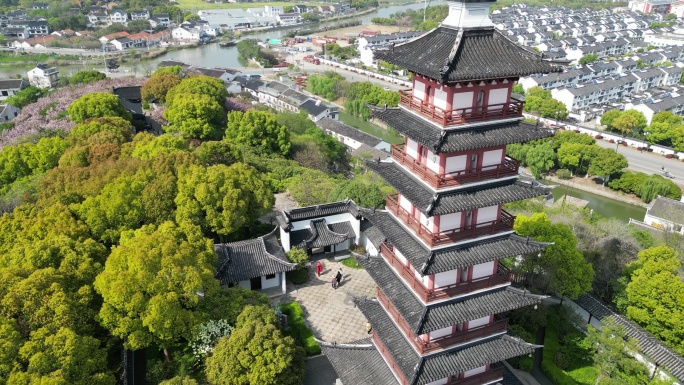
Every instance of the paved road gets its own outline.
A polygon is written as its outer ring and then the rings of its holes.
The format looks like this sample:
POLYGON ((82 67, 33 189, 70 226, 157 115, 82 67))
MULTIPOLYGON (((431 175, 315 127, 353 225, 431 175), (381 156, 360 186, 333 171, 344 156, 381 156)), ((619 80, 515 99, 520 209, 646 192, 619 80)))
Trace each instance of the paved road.
MULTIPOLYGON (((674 181, 679 184, 684 186, 684 164, 681 160, 669 159, 663 157, 663 156, 644 151, 642 152, 630 147, 619 146, 618 152, 625 156, 629 163, 628 169, 649 174, 662 174, 661 167, 665 167, 667 171, 675 177, 674 181)), ((601 140, 596 140, 598 145, 605 148, 616 149, 616 144, 601 140)))

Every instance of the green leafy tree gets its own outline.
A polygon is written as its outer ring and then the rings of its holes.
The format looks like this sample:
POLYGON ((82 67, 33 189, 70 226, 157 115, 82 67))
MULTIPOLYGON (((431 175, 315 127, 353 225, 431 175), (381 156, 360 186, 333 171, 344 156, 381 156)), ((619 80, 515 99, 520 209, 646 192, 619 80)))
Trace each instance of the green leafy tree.
POLYGON ((671 180, 656 174, 653 174, 643 179, 643 183, 638 188, 637 194, 644 202, 649 203, 658 196, 662 196, 677 200, 681 199, 682 193, 681 188, 671 180))
POLYGON ((127 26, 128 32, 132 33, 136 33, 147 30, 151 30, 152 28, 149 21, 144 19, 141 19, 137 20, 130 20, 127 22, 127 26))
POLYGON ((307 89, 312 93, 323 97, 329 100, 335 100, 343 96, 345 96, 339 91, 343 88, 339 87, 340 83, 346 82, 341 75, 333 71, 327 71, 322 74, 310 76, 307 80, 307 89))
POLYGON ((83 84, 92 83, 97 81, 106 79, 106 75, 104 73, 94 70, 81 70, 75 74, 69 79, 69 83, 73 85, 79 84, 83 84))
POLYGON ((183 172, 179 179, 178 186, 178 195, 175 200, 177 207, 176 219, 178 223, 189 221, 194 224, 201 226, 204 231, 224 235, 229 235, 250 224, 263 214, 269 211, 274 203, 274 197, 267 184, 253 167, 240 163, 236 163, 230 166, 218 165, 207 167, 193 167, 183 172))
POLYGON ((645 127, 646 127, 647 123, 645 116, 640 112, 636 110, 628 110, 622 112, 619 116, 612 121, 612 127, 621 132, 625 136, 635 132, 642 132, 645 127))
POLYGON ((247 306, 243 312, 251 315, 243 318, 243 322, 239 322, 230 337, 221 339, 215 348, 212 356, 206 360, 206 375, 210 383, 218 385, 235 385, 252 384, 275 385, 296 385, 302 383, 304 372, 304 350, 296 346, 294 340, 290 337, 284 337, 275 324, 276 319, 272 310, 265 306, 259 307, 247 306))
POLYGON ((13 368, 15 360, 24 342, 21 334, 15 320, 0 316, 0 382, 5 383, 3 382, 7 379, 13 368))
POLYGON ((167 380, 163 381, 158 385, 199 385, 197 381, 194 379, 190 377, 184 376, 177 376, 167 380))
POLYGON ((335 201, 347 199, 352 199, 356 203, 364 207, 373 207, 380 208, 384 207, 386 194, 382 191, 380 183, 365 183, 363 180, 355 179, 342 184, 340 184, 331 194, 329 201, 335 201))
POLYGON ((309 260, 309 256, 304 249, 299 248, 297 247, 293 247, 287 254, 288 260, 293 263, 296 263, 302 265, 307 261, 309 260))
POLYGON ((588 328, 588 334, 583 344, 593 352, 594 367, 600 372, 595 384, 611 385, 616 384, 650 384, 647 367, 630 355, 641 351, 634 339, 627 337, 624 327, 609 319, 607 324, 597 330, 589 324, 588 328))
POLYGON ((274 114, 263 111, 250 110, 246 112, 232 111, 228 114, 228 126, 226 132, 226 139, 239 144, 251 147, 264 153, 273 153, 280 154, 284 156, 289 153, 291 144, 289 132, 285 126, 279 123, 274 114))
POLYGON ((102 324, 118 337, 126 339, 126 346, 134 350, 156 345, 162 348, 168 360, 168 346, 182 338, 190 339, 193 329, 202 322, 203 316, 198 310, 200 300, 203 295, 209 296, 218 289, 218 283, 214 277, 216 257, 209 239, 204 238, 199 228, 189 224, 174 225, 171 221, 158 226, 148 225, 134 231, 127 231, 121 234, 120 244, 112 250, 103 272, 95 279, 95 288, 102 297, 103 303, 99 314, 102 324))
POLYGON ((226 289, 221 289, 210 297, 205 297, 200 306, 206 314, 208 319, 219 319, 224 320, 231 325, 236 325, 239 316, 247 305, 259 306, 260 305, 269 306, 269 301, 267 296, 259 292, 254 291, 237 286, 226 289))
POLYGON ((174 75, 181 77, 182 71, 183 73, 183 67, 179 66, 165 66, 167 67, 162 67, 157 69, 154 73, 153 75, 173 74, 174 75))
POLYGON ((528 236, 538 241, 545 242, 554 242, 541 253, 526 256, 521 267, 524 271, 537 273, 541 272, 550 289, 561 294, 574 298, 586 293, 591 289, 594 273, 592 265, 586 261, 581 251, 577 249, 577 242, 571 228, 564 224, 553 224, 545 214, 534 214, 530 217, 517 216, 514 226, 515 232, 523 237, 528 236))
POLYGON ((243 162, 244 158, 240 148, 226 141, 206 141, 201 143, 201 145, 194 150, 194 153, 203 165, 208 166, 222 164, 228 166, 238 162, 243 162))
POLYGON ((590 161, 588 171, 590 174, 599 176, 604 179, 604 186, 608 181, 611 175, 617 174, 628 166, 628 161, 623 155, 616 152, 611 149, 599 148, 601 149, 596 149, 591 160, 590 161))
POLYGON ((177 135, 171 134, 164 134, 157 137, 148 133, 139 133, 134 139, 133 144, 132 156, 141 159, 149 159, 162 154, 169 154, 189 151, 188 143, 187 140, 177 135))
POLYGON ((588 53, 590 54, 586 54, 580 58, 578 62, 580 65, 584 65, 596 62, 599 58, 597 54, 593 53, 588 53))
POLYGON ((224 120, 224 111, 222 106, 209 96, 198 94, 176 94, 173 100, 173 107, 167 108, 164 112, 164 117, 170 124, 163 129, 168 132, 177 132, 187 139, 215 139, 220 137, 220 127, 224 120))
POLYGON ((109 133, 105 136, 110 138, 116 143, 120 145, 124 143, 132 140, 133 134, 133 125, 128 121, 119 117, 106 117, 90 119, 72 128, 69 134, 69 141, 73 144, 86 144, 92 136, 102 133, 109 133))
POLYGON ((220 106, 224 106, 227 95, 227 91, 221 79, 219 79, 203 75, 193 75, 184 79, 176 86, 170 89, 166 95, 166 102, 167 108, 173 108, 176 101, 182 101, 186 97, 192 94, 204 95, 208 97, 220 106), (176 98, 177 95, 182 95, 183 97, 176 98))
POLYGON ((548 99, 543 101, 539 107, 539 112, 542 117, 547 118, 551 118, 559 120, 564 120, 568 117, 568 112, 565 104, 557 100, 553 99, 548 99))
POLYGON ((571 169, 575 174, 579 173, 583 174, 586 173, 592 160, 596 155, 597 150, 599 150, 598 146, 575 143, 565 143, 560 146, 557 153, 559 167, 571 169))
MULTIPOLYGON (((151 76, 149 80, 145 82, 141 88, 141 94, 144 101, 149 103, 155 101, 163 104, 169 91, 181 82, 181 78, 177 74, 169 73, 156 73, 151 76)), ((172 67, 163 67, 166 68, 174 68, 172 67)))
POLYGON ((551 145, 554 151, 558 151, 564 144, 580 144, 590 146, 595 144, 596 140, 590 136, 585 134, 577 133, 567 130, 562 130, 556 132, 552 139, 551 145))
POLYGON ((678 271, 681 265, 674 250, 665 246, 658 246, 641 251, 638 255, 638 260, 631 263, 627 268, 629 281, 625 290, 626 300, 619 304, 628 317, 640 325, 680 354, 684 354, 684 309, 681 305, 684 301, 684 283, 678 275, 678 271))
POLYGON ((520 95, 524 95, 525 93, 523 86, 521 84, 517 83, 518 84, 514 84, 512 88, 512 92, 520 95))
POLYGON ((322 172, 317 170, 306 170, 300 174, 291 178, 287 182, 288 185, 287 190, 297 201, 300 206, 309 206, 324 203, 328 203, 332 192, 337 188, 338 180, 333 178, 322 172))
POLYGON ((610 129, 616 129, 613 125, 614 120, 619 117, 622 113, 621 111, 617 110, 609 110, 603 114, 600 121, 601 125, 603 125, 609 128, 610 129))
POLYGON ((39 99, 47 95, 49 91, 46 89, 42 89, 34 86, 30 86, 18 92, 14 95, 6 99, 6 103, 19 108, 22 108, 30 104, 35 102, 39 99))
POLYGON ((542 87, 536 86, 527 90, 526 95, 526 96, 531 97, 538 97, 542 99, 542 100, 546 100, 551 99, 551 91, 543 89, 542 87))
POLYGON ((79 123, 91 118, 112 117, 119 117, 131 121, 131 115, 123 106, 117 96, 109 93, 99 92, 87 94, 74 101, 68 108, 67 111, 72 122, 79 123))
POLYGON ((27 343, 23 345, 19 352, 19 360, 28 366, 26 371, 16 371, 11 374, 8 380, 8 384, 36 383, 47 383, 85 385, 116 385, 116 378, 107 370, 107 357, 106 350, 100 347, 101 343, 98 339, 88 336, 82 336, 67 328, 61 328, 55 333, 46 329, 41 329, 36 332, 27 343))
POLYGON ((545 143, 533 147, 526 153, 526 161, 535 177, 540 178, 542 174, 553 168, 556 160, 556 155, 550 144, 545 143))

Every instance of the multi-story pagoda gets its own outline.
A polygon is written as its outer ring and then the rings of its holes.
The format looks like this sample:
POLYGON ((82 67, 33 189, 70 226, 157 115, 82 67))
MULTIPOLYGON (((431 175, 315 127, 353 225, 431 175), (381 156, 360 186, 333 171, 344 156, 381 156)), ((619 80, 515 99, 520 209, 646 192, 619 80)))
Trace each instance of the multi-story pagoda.
POLYGON ((513 43, 495 29, 488 17, 490 1, 449 2, 449 15, 440 26, 418 38, 375 53, 377 58, 407 69, 413 74, 413 88, 402 92, 399 108, 372 107, 373 118, 398 131, 405 139, 403 145, 393 147, 391 160, 368 162, 368 167, 381 176, 400 193, 386 198, 386 210, 359 210, 363 218, 361 229, 369 241, 367 249, 372 256, 359 259, 378 286, 376 299, 354 299, 372 327, 371 338, 351 344, 325 345, 323 349, 345 385, 400 385, 486 384, 506 381, 502 360, 531 353, 538 347, 507 334, 507 320, 498 315, 515 309, 539 304, 543 297, 511 287, 511 275, 498 261, 504 258, 541 252, 547 245, 513 234, 514 217, 502 209, 502 204, 550 194, 549 188, 519 177, 519 163, 505 156, 505 146, 553 136, 553 131, 522 121, 523 99, 512 94, 512 86, 521 76, 560 71, 560 67, 513 43))

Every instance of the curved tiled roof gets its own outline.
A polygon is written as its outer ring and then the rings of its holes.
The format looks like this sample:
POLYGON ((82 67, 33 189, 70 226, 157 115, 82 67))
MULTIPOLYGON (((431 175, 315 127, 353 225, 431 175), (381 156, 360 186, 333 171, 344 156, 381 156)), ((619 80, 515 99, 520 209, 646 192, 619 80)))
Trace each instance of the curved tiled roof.
POLYGON ((354 216, 358 216, 358 209, 356 204, 351 200, 347 199, 347 200, 336 202, 281 211, 276 217, 280 226, 289 231, 291 222, 300 221, 310 219, 314 219, 331 215, 343 213, 349 213, 354 216))
POLYGON ((532 353, 538 346, 530 344, 507 335, 497 335, 460 346, 454 349, 422 357, 418 355, 409 342, 377 301, 358 299, 354 302, 371 324, 374 331, 389 351, 410 385, 422 385, 489 364, 500 362, 506 359, 532 353))
POLYGON ((333 367, 344 384, 359 385, 399 385, 399 384, 380 354, 370 340, 369 339, 352 344, 346 344, 342 345, 326 343, 321 343, 321 350, 328 358, 333 367))
POLYGON ((527 291, 511 287, 499 288, 490 291, 456 299, 452 301, 424 306, 412 293, 381 257, 357 257, 358 261, 367 271, 391 303, 397 308, 417 336, 449 326, 489 315, 502 313, 512 310, 541 303, 545 296, 534 295, 527 291))
POLYGON ((214 245, 214 251, 218 256, 216 277, 222 285, 233 283, 266 275, 275 274, 294 270, 298 265, 288 262, 284 252, 275 235, 275 230, 264 236, 253 239, 230 243, 214 245))
POLYGON ((373 231, 378 231, 382 234, 374 233, 372 241, 380 243, 386 240, 399 250, 422 275, 429 275, 509 257, 541 252, 549 244, 539 242, 510 233, 503 234, 482 240, 476 239, 453 246, 439 249, 434 251, 430 250, 415 238, 413 233, 408 231, 385 211, 362 209, 361 214, 373 224, 373 231))
POLYGON ((442 82, 454 82, 526 76, 537 73, 560 72, 562 68, 544 60, 542 56, 517 45, 493 28, 457 29, 441 26, 428 33, 404 43, 396 45, 388 49, 379 49, 375 51, 376 58, 380 59, 442 82))
POLYGON ((655 338, 648 332, 630 320, 612 310, 591 294, 580 296, 575 302, 604 324, 609 319, 613 322, 625 327, 626 335, 637 341, 641 351, 658 364, 665 368, 680 382, 684 381, 684 358, 655 338))
POLYGON ((291 243, 292 247, 309 248, 319 248, 340 243, 346 240, 355 238, 355 233, 352 226, 348 221, 344 222, 335 223, 328 225, 325 218, 310 221, 310 228, 294 231, 291 232, 291 243))
POLYGON ((491 180, 488 184, 469 186, 444 192, 436 192, 418 180, 410 173, 406 171, 394 161, 386 161, 382 162, 366 161, 367 167, 377 173, 407 199, 426 216, 432 216, 453 213, 533 198, 550 194, 551 189, 535 182, 528 182, 514 179, 498 180, 491 180))
POLYGON ((452 129, 444 129, 421 117, 400 107, 393 108, 377 107, 370 106, 372 117, 381 121, 388 126, 426 147, 430 148, 435 154, 458 152, 492 147, 517 143, 522 143, 553 136, 554 132, 541 125, 532 124, 517 120, 509 120, 501 122, 494 121, 487 125, 463 126, 452 129))

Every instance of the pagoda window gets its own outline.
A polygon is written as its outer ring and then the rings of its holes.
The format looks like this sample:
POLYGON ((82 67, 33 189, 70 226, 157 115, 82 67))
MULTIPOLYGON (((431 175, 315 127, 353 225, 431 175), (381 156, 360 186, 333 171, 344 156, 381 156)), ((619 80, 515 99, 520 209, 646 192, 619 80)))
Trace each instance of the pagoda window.
POLYGON ((404 209, 407 213, 412 214, 413 212, 413 206, 411 202, 402 195, 399 195, 399 204, 402 209, 404 209))
POLYGON ((470 112, 473 105, 474 91, 470 91, 468 92, 458 92, 454 94, 452 102, 452 110, 466 109, 465 112, 470 112))
POLYGON ((434 276, 434 288, 436 289, 438 288, 456 284, 459 282, 459 277, 458 270, 454 270, 450 271, 437 273, 434 276))
POLYGON ((483 108, 485 100, 485 92, 484 90, 480 90, 477 94, 476 105, 476 111, 481 112, 483 108))
POLYGON ((489 324, 491 319, 491 316, 485 316, 468 322, 468 330, 471 330, 475 328, 489 324))
POLYGON ((477 217, 476 219, 478 227, 488 226, 492 224, 492 222, 496 221, 499 216, 499 205, 484 207, 477 210, 477 217))
POLYGON ((451 335, 453 332, 453 326, 449 326, 447 327, 430 332, 429 335, 430 340, 434 340, 442 337, 451 335))
POLYGON ((423 227, 432 233, 435 232, 434 225, 433 217, 429 217, 425 216, 421 211, 420 213, 420 222, 423 227))
POLYGON ((456 156, 446 157, 445 173, 452 173, 466 170, 467 155, 460 155, 456 156))
POLYGON ((471 172, 475 172, 477 171, 478 157, 478 153, 471 153, 470 156, 469 167, 469 171, 471 172))
POLYGON ((469 210, 465 212, 464 228, 466 229, 470 229, 472 225, 473 219, 473 211, 471 210, 469 210))
POLYGON ((472 273, 470 277, 471 280, 475 280, 481 278, 493 275, 495 272, 495 261, 490 261, 492 262, 487 262, 471 266, 472 273))
POLYGON ((418 143, 412 140, 407 138, 406 145, 406 151, 407 155, 408 155, 414 159, 418 160, 419 158, 419 148, 418 143))
POLYGON ((425 101, 426 101, 430 104, 432 104, 433 97, 432 92, 432 86, 430 86, 428 85, 426 89, 425 96, 425 101))
POLYGON ((482 170, 489 170, 494 169, 503 163, 505 159, 504 154, 504 149, 497 149, 495 150, 486 151, 483 153, 482 166, 482 170))
POLYGON ((407 260, 396 247, 394 249, 394 253, 397 258, 402 264, 403 265, 408 267, 409 265, 407 260))
POLYGON ((442 89, 438 88, 435 88, 434 91, 433 104, 437 107, 441 109, 446 110, 448 109, 447 102, 448 95, 447 92, 442 89))
POLYGON ((457 229, 461 228, 462 222, 462 215, 461 211, 456 213, 446 214, 439 217, 439 232, 445 232, 450 230, 457 229))
POLYGON ((414 80, 413 91, 413 96, 418 99, 422 101, 426 101, 426 88, 425 84, 417 79, 414 80))
POLYGON ((463 377, 465 378, 474 376, 485 372, 487 368, 486 366, 482 366, 482 367, 477 368, 464 372, 463 377))
POLYGON ((434 154, 433 152, 426 148, 423 149, 425 150, 424 155, 425 163, 428 169, 436 173, 440 173, 440 157, 434 154))

